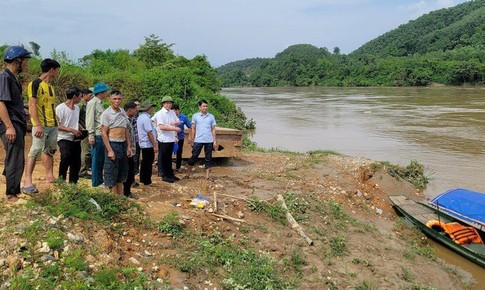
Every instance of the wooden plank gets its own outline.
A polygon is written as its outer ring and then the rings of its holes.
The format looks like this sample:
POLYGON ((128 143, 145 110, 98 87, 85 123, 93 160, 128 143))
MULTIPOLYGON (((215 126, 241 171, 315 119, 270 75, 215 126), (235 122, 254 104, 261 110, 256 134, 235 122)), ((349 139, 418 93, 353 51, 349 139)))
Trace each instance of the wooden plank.
MULTIPOLYGON (((243 132, 241 130, 226 128, 216 127, 216 131, 217 143, 225 148, 220 151, 213 151, 212 156, 213 158, 226 157, 237 157, 240 153, 242 145, 242 136, 243 132)), ((190 129, 185 129, 185 138, 184 147, 183 151, 182 158, 190 158, 192 153, 192 146, 189 144, 188 139, 190 135, 190 129)), ((204 150, 202 150, 198 158, 205 158, 204 150)))

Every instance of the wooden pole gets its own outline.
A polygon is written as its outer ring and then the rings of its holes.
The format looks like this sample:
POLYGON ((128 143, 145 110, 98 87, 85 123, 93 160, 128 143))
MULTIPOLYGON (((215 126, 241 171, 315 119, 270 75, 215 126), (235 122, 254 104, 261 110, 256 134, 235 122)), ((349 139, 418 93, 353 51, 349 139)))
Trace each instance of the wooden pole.
POLYGON ((286 217, 292 228, 296 230, 300 236, 302 236, 305 240, 310 246, 313 245, 313 241, 304 233, 303 229, 296 221, 289 211, 282 195, 278 193, 277 198, 277 200, 281 203, 282 207, 286 210, 286 217))
POLYGON ((212 213, 212 215, 220 218, 234 221, 241 222, 247 222, 244 220, 235 218, 222 214, 218 214, 212 213))

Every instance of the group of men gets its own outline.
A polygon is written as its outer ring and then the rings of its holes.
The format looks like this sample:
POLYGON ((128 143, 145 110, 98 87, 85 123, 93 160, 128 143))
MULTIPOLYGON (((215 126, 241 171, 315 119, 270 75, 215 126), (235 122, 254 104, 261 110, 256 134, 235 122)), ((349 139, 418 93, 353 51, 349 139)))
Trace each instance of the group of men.
POLYGON ((0 72, 0 135, 6 152, 4 174, 6 178, 6 202, 15 204, 21 191, 31 195, 39 192, 31 179, 37 159, 41 154, 46 171, 46 182, 53 183, 57 181, 53 173, 53 159, 58 145, 60 152, 59 179, 73 183, 77 183, 80 177, 91 177, 92 187, 103 186, 109 188, 113 193, 136 198, 131 192, 131 187, 135 180, 135 176, 138 172, 140 183, 147 185, 152 184, 152 171, 155 155, 158 154, 158 174, 164 182, 172 183, 180 180, 175 174, 172 165, 172 155, 176 153, 176 172, 181 172, 181 161, 186 127, 191 128, 189 141, 193 148, 192 155, 188 162, 187 174, 183 177, 189 179, 193 167, 203 147, 205 156, 206 179, 211 180, 209 175, 213 150, 218 148, 215 128, 216 124, 214 116, 208 112, 207 100, 198 101, 200 112, 193 115, 192 123, 180 111, 180 106, 168 95, 161 100, 162 109, 154 114, 155 105, 148 100, 141 103, 136 99, 126 102, 122 109, 123 96, 120 91, 112 90, 103 82, 96 83, 92 89, 71 88, 67 90, 64 102, 55 107, 56 95, 51 81, 59 75, 60 64, 52 59, 44 59, 40 65, 42 72, 38 78, 28 84, 28 109, 32 125, 32 145, 25 162, 24 152, 27 118, 23 103, 22 86, 18 79, 20 73, 27 68, 31 53, 21 46, 9 46, 4 53, 5 69, 0 72), (108 98, 110 105, 106 110, 103 105, 108 98), (20 186, 25 164, 25 173, 22 187, 20 186))

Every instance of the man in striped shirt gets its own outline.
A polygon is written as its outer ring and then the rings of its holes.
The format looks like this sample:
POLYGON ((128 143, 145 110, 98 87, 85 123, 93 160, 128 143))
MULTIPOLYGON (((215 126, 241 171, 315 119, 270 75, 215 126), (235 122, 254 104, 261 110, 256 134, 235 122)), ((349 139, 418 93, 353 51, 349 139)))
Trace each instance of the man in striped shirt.
POLYGON ((55 106, 56 96, 51 81, 59 75, 60 65, 58 62, 52 59, 44 59, 40 64, 42 72, 38 78, 29 83, 28 87, 29 107, 29 112, 33 126, 32 131, 32 145, 29 152, 26 164, 23 191, 26 193, 37 193, 38 191, 32 182, 32 174, 34 170, 37 158, 42 154, 46 173, 46 181, 52 183, 56 181, 53 174, 53 157, 57 148, 57 141, 58 127, 57 118, 55 112, 55 106))

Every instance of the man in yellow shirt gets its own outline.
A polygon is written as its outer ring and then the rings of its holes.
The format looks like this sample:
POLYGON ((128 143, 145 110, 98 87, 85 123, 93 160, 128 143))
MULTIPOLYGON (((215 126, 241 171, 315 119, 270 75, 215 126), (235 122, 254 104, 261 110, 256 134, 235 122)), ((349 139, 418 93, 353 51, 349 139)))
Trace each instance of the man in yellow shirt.
POLYGON ((52 59, 44 59, 40 64, 42 72, 38 78, 29 83, 28 87, 29 107, 29 112, 33 126, 32 131, 32 145, 29 152, 26 164, 23 191, 26 193, 37 193, 38 191, 32 182, 32 174, 34 170, 37 158, 42 154, 46 173, 46 181, 52 184, 55 180, 53 173, 53 157, 57 148, 57 139, 58 127, 57 118, 55 112, 55 105, 56 97, 53 86, 49 83, 59 75, 60 65, 58 62, 52 59))

